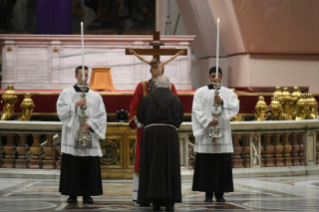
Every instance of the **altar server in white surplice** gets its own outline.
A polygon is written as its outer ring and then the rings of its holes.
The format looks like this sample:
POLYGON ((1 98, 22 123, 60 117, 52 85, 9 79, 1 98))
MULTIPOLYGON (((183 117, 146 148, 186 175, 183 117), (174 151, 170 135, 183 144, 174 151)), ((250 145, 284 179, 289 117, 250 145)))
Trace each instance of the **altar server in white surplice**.
MULTIPOLYGON (((107 117, 102 97, 97 93, 89 89, 86 90, 86 99, 81 97, 82 92, 77 83, 74 86, 63 90, 60 95, 57 102, 57 112, 62 124, 62 133, 61 146, 62 158, 60 184, 59 190, 61 194, 70 196, 67 202, 70 203, 77 203, 77 196, 83 196, 83 202, 88 203, 92 203, 94 202, 91 196, 95 196, 103 194, 100 165, 100 158, 102 155, 99 139, 105 139, 107 117), (80 148, 75 146, 75 139, 81 126, 83 130, 90 130, 92 137, 92 147, 80 148), (80 106, 87 104, 86 115, 89 117, 87 123, 80 126, 79 116, 82 112, 80 106)), ((82 82, 82 66, 76 67, 75 76, 79 84, 82 82)), ((85 66, 85 82, 87 82, 88 76, 88 68, 85 66)))
MULTIPOLYGON (((206 192, 205 202, 211 202, 214 194, 217 202, 225 202, 223 196, 224 192, 233 192, 232 163, 232 158, 233 148, 231 135, 230 120, 239 112, 239 104, 237 97, 233 91, 225 87, 221 86, 219 96, 215 96, 215 90, 213 84, 197 89, 194 95, 192 110, 192 126, 195 139, 195 146, 194 150, 196 153, 195 166, 192 191, 197 191, 206 192), (211 142, 209 136, 211 132, 211 127, 218 125, 211 115, 214 101, 221 103, 223 109, 222 114, 218 119, 218 123, 222 126, 222 130, 224 137, 223 141, 217 141, 211 142)), ((212 67, 209 71, 209 78, 211 82, 215 81, 216 75, 216 67, 212 67)), ((222 78, 222 72, 220 68, 218 68, 220 82, 222 78)))

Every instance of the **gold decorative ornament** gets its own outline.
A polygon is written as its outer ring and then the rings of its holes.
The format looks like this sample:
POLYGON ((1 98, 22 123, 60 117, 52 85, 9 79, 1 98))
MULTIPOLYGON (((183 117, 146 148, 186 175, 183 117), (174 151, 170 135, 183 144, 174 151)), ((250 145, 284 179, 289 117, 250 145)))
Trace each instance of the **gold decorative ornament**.
POLYGON ((307 115, 307 109, 306 94, 301 94, 299 99, 297 103, 296 104, 297 111, 296 120, 301 120, 306 119, 307 115))
POLYGON ((271 109, 271 114, 272 120, 292 120, 291 116, 288 114, 284 113, 282 106, 277 95, 275 95, 272 97, 272 101, 270 105, 269 106, 270 111, 271 109))
POLYGON ((280 86, 276 86, 275 91, 273 94, 274 97, 276 95, 279 101, 281 102, 282 100, 282 90, 280 86))
POLYGON ((115 140, 106 140, 101 143, 101 148, 103 153, 103 157, 99 160, 105 165, 111 165, 115 163, 117 164, 115 165, 119 165, 118 160, 119 159, 120 151, 118 146, 118 142, 115 140))
POLYGON ((53 49, 54 52, 58 52, 59 51, 59 47, 55 46, 53 49))
POLYGON ((6 48, 7 52, 12 52, 13 48, 12 46, 9 46, 6 48))
POLYGON ((284 87, 282 93, 281 101, 280 102, 282 105, 283 109, 285 113, 290 115, 291 116, 292 116, 292 112, 293 113, 291 109, 291 96, 290 92, 289 92, 287 87, 284 87))
POLYGON ((26 92, 25 97, 20 106, 22 109, 22 115, 16 120, 21 121, 29 121, 33 111, 34 105, 34 103, 31 97, 31 94, 26 92))
POLYGON ((309 118, 312 119, 317 119, 318 113, 318 103, 314 97, 314 94, 310 94, 310 98, 309 102, 310 104, 309 106, 310 110, 310 114, 309 118))
POLYGON ((296 117, 298 112, 297 109, 296 104, 298 101, 300 97, 301 93, 298 86, 295 86, 294 89, 293 93, 291 94, 290 107, 290 113, 289 113, 292 117, 294 120, 296 117))
POLYGON ((259 96, 258 101, 255 107, 255 111, 257 111, 253 114, 255 114, 255 119, 253 120, 258 121, 263 121, 267 120, 265 118, 265 114, 268 109, 268 106, 265 101, 263 96, 259 96))
MULTIPOLYGON (((244 119, 240 113, 237 113, 239 114, 235 114, 237 115, 230 120, 232 121, 244 121, 244 119)), ((240 100, 237 94, 235 89, 233 88, 230 89, 236 94, 238 102, 240 103, 240 100)))
POLYGON ((7 91, 2 95, 2 99, 1 103, 4 102, 3 110, 1 113, 1 120, 7 120, 12 116, 14 109, 14 104, 17 102, 18 98, 16 94, 15 95, 14 86, 12 85, 8 85, 7 87, 7 91))

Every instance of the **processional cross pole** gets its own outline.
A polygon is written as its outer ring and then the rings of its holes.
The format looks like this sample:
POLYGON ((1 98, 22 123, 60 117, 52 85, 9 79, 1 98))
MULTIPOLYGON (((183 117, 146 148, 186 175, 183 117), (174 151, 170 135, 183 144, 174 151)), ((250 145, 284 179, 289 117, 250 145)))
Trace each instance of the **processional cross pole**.
MULTIPOLYGON (((160 40, 160 33, 159 31, 155 31, 153 35, 153 41, 148 44, 154 48, 144 49, 134 49, 126 48, 126 55, 133 55, 131 51, 129 50, 132 50, 138 54, 139 55, 151 55, 158 61, 160 61, 160 56, 163 55, 167 55, 165 56, 171 55, 175 55, 182 51, 180 50, 182 49, 161 49, 160 46, 164 46, 164 42, 160 40)), ((178 54, 181 55, 187 55, 187 49, 185 49, 182 53, 178 54)))

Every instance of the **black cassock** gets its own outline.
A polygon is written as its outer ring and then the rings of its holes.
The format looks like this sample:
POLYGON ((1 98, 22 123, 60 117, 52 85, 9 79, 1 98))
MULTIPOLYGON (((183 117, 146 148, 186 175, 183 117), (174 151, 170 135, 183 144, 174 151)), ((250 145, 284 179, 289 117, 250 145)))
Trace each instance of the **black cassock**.
POLYGON ((136 203, 143 204, 151 203, 158 199, 166 199, 175 202, 181 202, 181 185, 179 141, 177 130, 183 119, 183 109, 180 101, 168 88, 158 88, 143 98, 137 112, 137 120, 144 125, 145 129, 143 133, 141 142, 140 165, 140 173, 138 199, 136 203), (159 123, 169 124, 177 127, 175 128, 170 126, 146 126, 153 124, 157 124, 159 123))

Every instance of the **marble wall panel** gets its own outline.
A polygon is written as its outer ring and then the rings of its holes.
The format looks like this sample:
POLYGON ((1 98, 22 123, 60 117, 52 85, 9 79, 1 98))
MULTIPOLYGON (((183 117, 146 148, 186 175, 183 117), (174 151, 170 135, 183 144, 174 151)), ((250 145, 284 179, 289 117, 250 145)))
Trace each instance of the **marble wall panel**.
MULTIPOLYGON (((76 81, 74 77, 74 72, 76 67, 82 64, 82 51, 78 36, 29 36, 29 37, 17 35, 13 36, 5 36, 0 36, 0 40, 5 40, 2 51, 3 53, 3 79, 1 88, 5 88, 9 84, 14 84, 16 89, 63 89, 73 85, 76 81), (13 51, 9 52, 5 50, 9 46, 13 46, 13 51)), ((130 55, 125 55, 125 48, 148 48, 152 36, 143 36, 139 37, 135 36, 88 36, 89 40, 85 38, 84 64, 89 67, 91 72, 92 68, 101 66, 110 67, 114 86, 116 90, 134 90, 139 82, 150 79, 150 66, 142 62, 134 56, 130 55)), ((165 73, 175 85, 178 90, 188 90, 192 89, 191 65, 191 41, 195 38, 191 36, 183 36, 178 40, 175 35, 170 37, 162 48, 168 48, 179 49, 184 48, 188 49, 189 54, 186 56, 180 56, 165 66, 165 73)), ((171 56, 162 56, 161 61, 167 61, 171 56)), ((153 56, 144 56, 146 60, 151 60, 153 56)))

